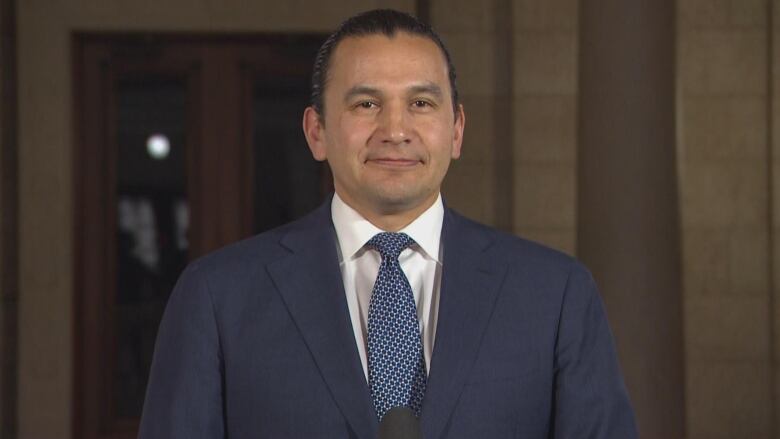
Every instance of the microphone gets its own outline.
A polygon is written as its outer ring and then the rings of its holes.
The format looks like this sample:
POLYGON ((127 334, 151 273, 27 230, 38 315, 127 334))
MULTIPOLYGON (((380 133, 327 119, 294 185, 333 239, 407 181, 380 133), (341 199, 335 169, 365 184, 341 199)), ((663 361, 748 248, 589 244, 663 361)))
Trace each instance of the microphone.
POLYGON ((412 410, 407 407, 400 406, 396 406, 387 411, 380 422, 378 435, 378 439, 423 439, 419 422, 412 410))

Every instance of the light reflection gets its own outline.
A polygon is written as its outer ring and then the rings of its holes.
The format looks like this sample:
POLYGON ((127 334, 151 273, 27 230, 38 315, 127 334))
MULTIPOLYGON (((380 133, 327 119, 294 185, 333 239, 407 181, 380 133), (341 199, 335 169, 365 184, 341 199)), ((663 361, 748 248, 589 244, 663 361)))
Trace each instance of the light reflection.
POLYGON ((167 136, 160 134, 152 134, 147 140, 147 151, 151 158, 158 160, 162 160, 168 157, 170 150, 170 142, 167 136))
POLYGON ((146 199, 132 199, 125 197, 120 197, 119 204, 119 214, 118 223, 120 231, 128 233, 132 236, 132 243, 131 254, 148 269, 158 273, 160 256, 157 241, 156 220, 151 202, 146 199))

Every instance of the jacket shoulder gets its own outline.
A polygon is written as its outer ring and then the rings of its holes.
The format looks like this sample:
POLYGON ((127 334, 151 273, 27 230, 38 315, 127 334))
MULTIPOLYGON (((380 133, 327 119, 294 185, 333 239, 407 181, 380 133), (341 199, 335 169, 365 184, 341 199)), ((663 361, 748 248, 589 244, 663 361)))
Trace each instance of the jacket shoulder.
POLYGON ((315 227, 318 218, 315 211, 297 220, 227 245, 195 259, 188 265, 188 270, 200 271, 208 275, 215 275, 224 276, 239 275, 248 270, 253 271, 289 254, 288 250, 281 244, 283 238, 292 231, 315 227))
POLYGON ((462 228, 471 230, 486 237, 489 244, 488 251, 492 252, 494 256, 499 257, 508 262, 529 265, 539 268, 545 268, 563 271, 567 273, 576 268, 585 268, 576 258, 561 251, 535 241, 491 227, 465 217, 454 211, 450 210, 453 222, 459 223, 462 228))

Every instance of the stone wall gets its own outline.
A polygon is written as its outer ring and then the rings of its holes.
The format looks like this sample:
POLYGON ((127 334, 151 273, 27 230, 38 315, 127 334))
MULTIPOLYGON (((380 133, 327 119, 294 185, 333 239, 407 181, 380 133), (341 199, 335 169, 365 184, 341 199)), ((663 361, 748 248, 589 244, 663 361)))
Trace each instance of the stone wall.
POLYGON ((442 192, 449 205, 464 214, 481 222, 492 224, 496 221, 496 203, 501 201, 495 182, 494 175, 496 168, 497 145, 505 145, 509 142, 504 132, 497 128, 495 120, 502 117, 498 112, 496 102, 501 94, 501 88, 494 80, 500 62, 507 62, 496 58, 495 43, 501 37, 495 26, 500 1, 493 0, 480 3, 466 0, 458 0, 451 2, 431 1, 431 21, 450 51, 456 68, 459 93, 466 113, 466 124, 461 158, 453 163, 445 180, 442 192))
POLYGON ((765 1, 722 0, 718 1, 678 0, 678 156, 680 177, 683 255, 687 430, 689 438, 773 438, 773 379, 771 306, 773 302, 769 272, 774 251, 770 246, 770 194, 770 135, 768 122, 772 113, 768 73, 776 57, 768 53, 769 4, 765 1))
POLYGON ((522 0, 514 2, 513 57, 513 136, 512 140, 514 160, 513 173, 514 198, 513 227, 515 232, 572 254, 576 252, 576 170, 578 47, 578 0, 522 0))
POLYGON ((466 214, 481 221, 544 243, 573 254, 575 250, 577 49, 577 0, 527 0, 517 1, 493 0, 481 3, 467 1, 433 2, 432 24, 441 34, 450 49, 459 72, 459 85, 467 117, 463 157, 453 165, 444 187, 445 196, 466 214))

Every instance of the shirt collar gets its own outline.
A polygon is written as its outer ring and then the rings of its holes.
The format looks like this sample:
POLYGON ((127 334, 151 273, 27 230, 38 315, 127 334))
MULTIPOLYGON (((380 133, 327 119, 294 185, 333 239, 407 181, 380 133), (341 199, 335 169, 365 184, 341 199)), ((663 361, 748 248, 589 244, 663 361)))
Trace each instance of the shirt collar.
MULTIPOLYGON (((340 263, 347 259, 353 259, 366 243, 375 235, 384 231, 371 223, 359 213, 345 203, 338 194, 334 194, 331 206, 332 219, 337 234, 340 251, 340 263)), ((444 210, 441 194, 439 194, 436 201, 424 212, 411 223, 399 231, 408 235, 415 241, 424 255, 440 264, 440 241, 444 210)))

